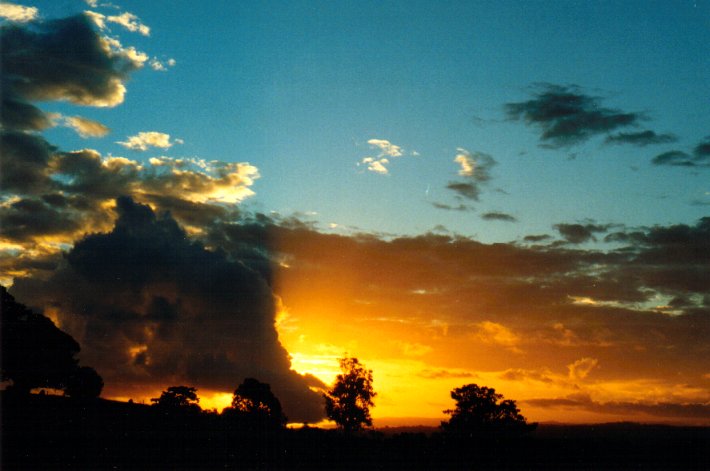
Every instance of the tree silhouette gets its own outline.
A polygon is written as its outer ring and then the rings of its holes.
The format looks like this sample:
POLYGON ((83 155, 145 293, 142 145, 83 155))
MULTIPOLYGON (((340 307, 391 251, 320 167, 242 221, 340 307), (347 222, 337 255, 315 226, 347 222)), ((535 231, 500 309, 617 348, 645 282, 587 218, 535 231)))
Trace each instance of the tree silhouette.
POLYGON ((364 367, 357 358, 340 358, 340 368, 342 373, 337 376, 333 388, 324 394, 326 413, 327 417, 336 422, 339 428, 349 432, 362 430, 363 425, 372 426, 372 421, 369 410, 374 404, 373 399, 376 395, 372 385, 373 381, 372 372, 364 367))
POLYGON ((27 394, 31 389, 40 387, 62 389, 68 394, 72 392, 83 397, 98 397, 104 384, 100 376, 91 368, 79 368, 75 356, 80 350, 79 344, 68 334, 58 329, 50 319, 32 311, 22 304, 17 302, 7 291, 6 287, 0 286, 0 292, 2 364, 1 372, 2 380, 12 380, 11 389, 18 393, 27 394), (84 382, 86 387, 80 387, 84 382))
POLYGON ((81 399, 91 399, 99 396, 104 384, 100 375, 91 367, 79 367, 69 378, 65 393, 71 397, 81 399))
POLYGON ((197 395, 197 389, 193 387, 183 386, 172 386, 163 391, 160 397, 151 399, 155 406, 170 412, 200 412, 199 399, 197 395))
POLYGON ((282 410, 280 402, 276 396, 272 392, 269 384, 261 382, 253 378, 247 378, 238 387, 234 392, 231 409, 225 411, 227 415, 232 415, 251 423, 265 425, 275 427, 281 427, 286 424, 287 419, 282 410))
POLYGON ((444 431, 451 434, 471 437, 478 434, 491 432, 512 433, 523 433, 535 430, 537 423, 528 424, 518 408, 514 400, 504 400, 502 394, 496 393, 494 389, 474 384, 467 384, 452 391, 451 396, 456 402, 455 409, 444 410, 444 413, 451 415, 450 421, 440 423, 444 431))

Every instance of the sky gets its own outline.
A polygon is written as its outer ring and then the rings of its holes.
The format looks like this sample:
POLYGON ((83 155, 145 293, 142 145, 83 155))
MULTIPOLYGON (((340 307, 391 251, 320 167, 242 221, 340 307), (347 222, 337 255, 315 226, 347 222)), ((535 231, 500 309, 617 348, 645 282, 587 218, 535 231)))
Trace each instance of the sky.
POLYGON ((437 423, 452 403, 448 392, 468 382, 488 386, 517 401, 525 417, 537 421, 710 423, 710 44, 710 1, 396 2, 168 2, 57 0, 2 4, 2 163, 0 177, 0 279, 18 300, 44 312, 82 344, 81 363, 95 367, 105 380, 104 397, 147 400, 176 382, 196 386, 205 406, 224 407, 245 376, 270 382, 290 419, 315 422, 323 417, 318 390, 334 380, 339 357, 352 354, 373 370, 376 391, 375 423, 437 423))

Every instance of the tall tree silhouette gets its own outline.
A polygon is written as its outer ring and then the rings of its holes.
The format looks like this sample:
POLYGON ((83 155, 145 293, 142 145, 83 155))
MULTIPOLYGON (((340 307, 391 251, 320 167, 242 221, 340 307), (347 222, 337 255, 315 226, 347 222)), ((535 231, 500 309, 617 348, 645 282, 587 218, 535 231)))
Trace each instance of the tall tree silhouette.
POLYGON ((253 378, 246 378, 243 383, 238 386, 234 393, 231 408, 225 411, 227 415, 231 415, 256 425, 264 425, 272 427, 281 427, 286 424, 287 419, 282 410, 280 402, 276 396, 272 392, 269 384, 261 382, 253 378))
POLYGON ((349 432, 361 430, 365 426, 372 426, 372 421, 369 409, 374 406, 373 398, 377 395, 372 386, 373 380, 372 371, 365 368, 356 357, 340 359, 340 368, 342 373, 337 376, 334 386, 324 394, 326 413, 327 417, 336 422, 339 428, 349 432))
POLYGON ((528 424, 518 408, 514 400, 504 400, 502 394, 495 393, 495 389, 475 384, 467 384, 452 391, 451 396, 456 402, 455 409, 444 410, 444 413, 452 415, 450 420, 441 424, 444 431, 458 436, 471 436, 491 432, 514 433, 522 433, 534 430, 538 424, 528 424))
POLYGON ((79 344, 68 334, 57 328, 51 320, 44 316, 34 312, 15 300, 5 287, 0 286, 1 333, 2 353, 2 380, 12 380, 12 391, 28 394, 31 389, 40 387, 61 389, 71 396, 85 398, 98 397, 104 384, 101 378, 91 367, 78 367, 78 360, 74 357, 80 350, 79 344))

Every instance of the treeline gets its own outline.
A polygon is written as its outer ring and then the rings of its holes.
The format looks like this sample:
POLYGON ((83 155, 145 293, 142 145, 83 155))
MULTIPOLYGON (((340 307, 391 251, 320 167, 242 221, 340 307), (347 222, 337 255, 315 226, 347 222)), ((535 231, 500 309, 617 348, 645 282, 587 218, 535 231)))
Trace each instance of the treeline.
POLYGON ((3 396, 2 439, 2 469, 132 470, 155 469, 186 470, 229 469, 397 469, 420 470, 451 469, 710 469, 708 451, 710 432, 707 428, 626 425, 583 427, 542 427, 534 433, 516 436, 485 434, 472 438, 442 432, 385 434, 370 430, 356 433, 315 428, 256 427, 235 417, 209 412, 166 413, 160 406, 100 400, 85 401, 59 396, 3 396))

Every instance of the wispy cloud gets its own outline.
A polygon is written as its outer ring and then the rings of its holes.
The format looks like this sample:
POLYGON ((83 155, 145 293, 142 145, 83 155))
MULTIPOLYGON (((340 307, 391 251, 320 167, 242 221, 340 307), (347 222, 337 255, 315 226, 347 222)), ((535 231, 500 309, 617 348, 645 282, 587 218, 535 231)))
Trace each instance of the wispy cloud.
POLYGON ((103 124, 93 120, 79 116, 68 116, 63 118, 64 125, 73 129, 83 138, 94 137, 102 137, 106 135, 110 132, 109 128, 103 124))
POLYGON ((142 23, 140 19, 134 14, 129 12, 125 12, 119 15, 106 15, 93 11, 86 11, 85 13, 96 25, 100 29, 104 29, 107 27, 107 23, 112 23, 117 24, 132 32, 136 32, 144 36, 150 36, 150 28, 142 23))
MULTIPOLYGON (((542 84, 531 100, 505 104, 505 112, 511 121, 521 121, 540 128, 542 132, 540 139, 544 144, 554 147, 570 146, 587 140, 595 136, 609 133, 618 129, 638 124, 642 118, 641 114, 601 106, 601 98, 585 94, 577 86, 562 86, 550 84, 542 84)), ((642 136, 626 135, 625 141, 644 141, 642 136)))
POLYGON ((608 135, 604 142, 607 144, 629 144, 641 147, 652 145, 670 143, 676 142, 678 139, 674 134, 659 134, 651 130, 644 130, 646 131, 634 132, 623 132, 616 134, 608 135))
POLYGON ((655 165, 666 166, 695 167, 710 167, 710 135, 703 140, 692 149, 692 153, 678 150, 673 150, 662 153, 654 157, 651 162, 655 165))
POLYGON ((509 214, 500 212, 488 212, 481 215, 481 219, 492 221, 513 222, 517 222, 517 219, 513 216, 509 214))

